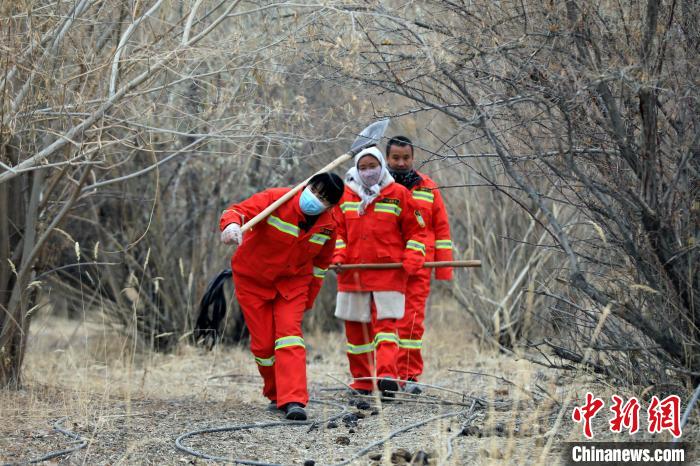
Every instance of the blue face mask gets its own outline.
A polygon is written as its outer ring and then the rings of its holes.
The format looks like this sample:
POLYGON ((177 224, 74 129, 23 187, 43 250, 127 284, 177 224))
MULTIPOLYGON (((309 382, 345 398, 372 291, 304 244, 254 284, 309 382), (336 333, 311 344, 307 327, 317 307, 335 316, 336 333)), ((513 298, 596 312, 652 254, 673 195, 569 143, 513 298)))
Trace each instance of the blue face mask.
POLYGON ((307 186, 303 191, 300 197, 299 201, 299 205, 303 213, 307 215, 318 215, 326 210, 326 206, 311 192, 310 187, 307 186))

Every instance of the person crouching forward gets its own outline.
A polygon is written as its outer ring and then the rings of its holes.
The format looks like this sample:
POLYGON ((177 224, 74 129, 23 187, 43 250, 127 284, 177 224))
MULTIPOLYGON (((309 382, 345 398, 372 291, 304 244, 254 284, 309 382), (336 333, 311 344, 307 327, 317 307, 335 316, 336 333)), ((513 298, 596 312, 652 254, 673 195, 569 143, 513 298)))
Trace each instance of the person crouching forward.
POLYGON ((250 333, 250 347, 264 382, 263 393, 271 402, 270 406, 280 408, 289 420, 306 420, 307 416, 304 408, 308 401, 305 346, 301 326, 305 311, 311 309, 331 260, 336 237, 336 222, 331 207, 339 203, 344 187, 343 181, 336 174, 322 173, 311 178, 305 189, 281 205, 264 220, 243 235, 240 227, 290 190, 289 188, 273 188, 254 195, 245 201, 232 205, 225 210, 220 218, 221 240, 237 248, 231 260, 235 293, 250 333))
POLYGON ((425 228, 420 212, 409 190, 395 182, 387 170, 383 154, 375 147, 370 147, 355 155, 355 166, 347 172, 345 191, 340 203, 342 213, 333 260, 334 264, 381 263, 401 262, 404 268, 392 269, 350 269, 338 274, 338 292, 335 316, 345 321, 349 366, 354 380, 350 387, 361 394, 370 394, 374 386, 373 377, 378 379, 377 386, 385 396, 392 396, 390 392, 398 390, 396 360, 399 340, 396 331, 397 319, 402 319, 404 312, 404 295, 408 276, 422 268, 425 256, 425 228))

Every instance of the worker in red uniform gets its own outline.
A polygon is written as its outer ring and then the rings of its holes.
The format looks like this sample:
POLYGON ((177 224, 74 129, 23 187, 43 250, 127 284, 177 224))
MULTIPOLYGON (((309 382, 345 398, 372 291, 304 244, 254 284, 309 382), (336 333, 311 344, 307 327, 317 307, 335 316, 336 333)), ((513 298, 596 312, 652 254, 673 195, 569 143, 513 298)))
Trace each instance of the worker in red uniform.
POLYGON ((338 236, 333 262, 337 264, 378 263, 402 263, 402 269, 351 269, 339 273, 336 317, 345 320, 349 366, 354 380, 351 387, 361 394, 370 394, 374 387, 373 376, 378 380, 377 386, 386 396, 398 390, 396 363, 399 339, 396 332, 396 323, 404 314, 404 295, 407 277, 420 269, 425 259, 424 226, 420 213, 408 190, 396 183, 388 172, 383 154, 377 147, 370 147, 355 155, 355 166, 348 171, 344 194, 339 205, 342 215, 338 228, 338 236))
POLYGON ((264 382, 263 394, 291 420, 306 420, 306 413, 304 408, 308 401, 305 345, 301 327, 304 313, 312 307, 333 254, 336 237, 336 221, 332 207, 337 204, 343 193, 344 185, 341 178, 334 174, 322 173, 312 177, 306 187, 271 213, 267 218, 242 235, 240 227, 290 190, 289 188, 272 188, 259 193, 242 202, 230 205, 220 217, 221 240, 237 248, 231 260, 236 295, 250 333, 250 347, 264 382))
MULTIPOLYGON (((414 167, 414 150, 412 142, 406 136, 397 136, 389 140, 386 150, 389 170, 395 181, 411 191, 413 200, 419 205, 426 227, 426 261, 453 261, 449 222, 444 202, 435 182, 423 173, 416 171, 414 167)), ((430 292, 431 269, 424 268, 409 276, 406 292, 405 314, 398 323, 399 347, 397 362, 399 378, 408 382, 403 389, 416 394, 421 392, 419 386, 410 382, 417 381, 423 370, 423 361, 421 353, 426 301, 430 292)), ((452 268, 435 268, 435 276, 436 280, 451 280, 453 273, 452 268)))

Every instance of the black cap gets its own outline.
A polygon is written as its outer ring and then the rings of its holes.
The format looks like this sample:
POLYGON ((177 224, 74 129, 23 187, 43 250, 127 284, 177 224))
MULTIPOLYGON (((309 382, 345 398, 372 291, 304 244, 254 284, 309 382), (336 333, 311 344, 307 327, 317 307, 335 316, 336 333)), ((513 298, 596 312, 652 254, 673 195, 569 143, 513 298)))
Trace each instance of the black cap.
POLYGON ((315 190, 329 202, 332 204, 337 204, 343 195, 344 189, 344 182, 339 176, 333 173, 324 172, 313 176, 309 181, 308 186, 312 186, 315 190))

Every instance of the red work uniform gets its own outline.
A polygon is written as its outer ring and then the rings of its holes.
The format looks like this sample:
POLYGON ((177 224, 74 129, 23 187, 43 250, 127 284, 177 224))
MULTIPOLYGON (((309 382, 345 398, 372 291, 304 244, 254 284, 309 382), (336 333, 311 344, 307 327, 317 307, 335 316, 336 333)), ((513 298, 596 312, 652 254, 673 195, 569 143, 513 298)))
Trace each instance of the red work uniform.
MULTIPOLYGON (((346 264, 363 263, 390 263, 402 262, 417 270, 425 261, 425 230, 421 215, 408 190, 395 182, 382 189, 376 199, 366 207, 363 216, 357 212, 362 199, 347 185, 339 204, 343 216, 338 226, 338 236, 333 262, 346 264)), ((366 323, 346 320, 347 354, 352 375, 355 380, 351 386, 355 389, 372 391, 374 385, 371 379, 357 380, 374 376, 374 368, 378 378, 397 378, 396 361, 399 340, 396 331, 396 319, 377 319, 376 307, 372 298, 371 314, 372 322, 366 323)), ((338 292, 369 292, 388 291, 405 292, 408 275, 404 268, 377 270, 348 270, 338 274, 338 292)))
MULTIPOLYGON (((409 277, 407 285, 404 317, 398 322, 397 327, 399 338, 399 349, 397 363, 399 378, 403 380, 417 380, 423 371, 423 361, 421 353, 424 329, 425 307, 430 290, 431 269, 424 268, 409 277)), ((423 173, 418 173, 422 180, 411 188, 413 199, 420 208, 426 227, 426 261, 449 261, 453 260, 451 239, 447 213, 442 196, 435 182, 423 173)), ((451 268, 435 268, 435 278, 439 280, 451 280, 453 272, 451 268)))
MULTIPOLYGON (((299 226, 306 218, 299 206, 300 192, 243 235, 242 242, 231 259, 235 292, 250 333, 250 346, 260 373, 264 380, 263 394, 281 407, 290 402, 297 402, 306 405, 308 401, 305 346, 301 328, 304 312, 312 307, 333 254, 336 237, 336 221, 332 209, 322 213, 310 229, 305 230, 299 226)), ((241 203, 230 205, 220 217, 220 230, 232 223, 244 224, 291 189, 273 188, 254 195, 241 203)))

